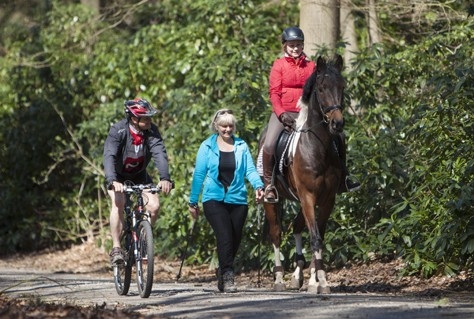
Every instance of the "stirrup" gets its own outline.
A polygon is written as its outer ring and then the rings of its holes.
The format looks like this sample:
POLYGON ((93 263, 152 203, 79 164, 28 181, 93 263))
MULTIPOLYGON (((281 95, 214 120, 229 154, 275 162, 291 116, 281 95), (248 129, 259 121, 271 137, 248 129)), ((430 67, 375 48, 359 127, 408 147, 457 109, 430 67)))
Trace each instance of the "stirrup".
POLYGON ((349 176, 346 176, 345 181, 345 185, 348 192, 353 192, 358 190, 361 188, 361 184, 357 179, 355 182, 351 182, 352 186, 350 188, 348 182, 349 180, 350 182, 349 176))
POLYGON ((264 197, 264 202, 267 203, 278 203, 279 199, 278 192, 275 186, 271 185, 269 185, 265 188, 264 197), (273 191, 275 195, 275 198, 267 198, 267 196, 270 191, 273 191))

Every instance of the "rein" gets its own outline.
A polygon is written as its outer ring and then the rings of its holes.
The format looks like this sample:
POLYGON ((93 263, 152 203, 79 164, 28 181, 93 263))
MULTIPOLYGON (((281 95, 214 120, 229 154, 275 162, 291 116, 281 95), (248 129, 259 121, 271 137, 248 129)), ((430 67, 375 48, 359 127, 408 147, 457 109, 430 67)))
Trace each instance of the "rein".
POLYGON ((323 119, 319 122, 305 129, 294 130, 297 132, 305 133, 309 132, 314 128, 324 123, 324 124, 328 124, 329 122, 327 115, 330 112, 338 109, 342 111, 343 109, 341 105, 336 105, 330 106, 323 110, 323 109, 319 100, 319 96, 316 92, 316 95, 320 109, 323 119))
MULTIPOLYGON (((329 113, 335 110, 339 110, 342 112, 343 108, 342 105, 338 104, 332 105, 327 107, 323 109, 319 94, 317 90, 315 90, 316 100, 320 109, 320 113, 321 113, 323 119, 319 122, 314 124, 308 128, 304 129, 294 130, 297 132, 305 133, 313 131, 311 130, 324 123, 325 124, 329 124, 329 119, 327 115, 329 113)), ((323 78, 320 84, 321 85, 323 84, 325 77, 330 76, 328 75, 330 74, 326 73, 324 75, 320 75, 317 77, 323 77, 323 78)), ((316 83, 316 87, 318 86, 316 83)))
POLYGON ((312 129, 320 125, 321 124, 325 124, 329 123, 325 120, 327 119, 324 119, 319 122, 305 129, 301 128, 303 129, 295 130, 295 132, 299 132, 304 133, 312 132, 312 129))

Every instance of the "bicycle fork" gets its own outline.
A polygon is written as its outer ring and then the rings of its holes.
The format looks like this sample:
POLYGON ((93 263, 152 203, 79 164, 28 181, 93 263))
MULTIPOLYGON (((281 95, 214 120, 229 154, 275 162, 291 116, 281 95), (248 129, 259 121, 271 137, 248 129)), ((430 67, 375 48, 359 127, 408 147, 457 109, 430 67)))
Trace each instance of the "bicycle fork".
MULTIPOLYGON (((134 252, 135 260, 137 264, 137 266, 141 266, 142 264, 147 262, 147 260, 143 260, 142 253, 140 245, 141 242, 140 239, 141 234, 137 233, 140 231, 139 225, 143 222, 149 222, 149 219, 148 214, 144 213, 143 214, 143 210, 141 206, 139 206, 133 215, 133 219, 132 221, 134 226, 133 229, 132 234, 134 245, 134 252), (147 217, 144 220, 143 216, 147 217)), ((139 270, 142 267, 138 267, 139 270)))
POLYGON ((139 225, 137 222, 136 212, 135 214, 134 212, 132 221, 134 226, 132 231, 133 245, 135 261, 137 263, 137 267, 141 265, 141 254, 139 244, 139 235, 137 234, 139 225))

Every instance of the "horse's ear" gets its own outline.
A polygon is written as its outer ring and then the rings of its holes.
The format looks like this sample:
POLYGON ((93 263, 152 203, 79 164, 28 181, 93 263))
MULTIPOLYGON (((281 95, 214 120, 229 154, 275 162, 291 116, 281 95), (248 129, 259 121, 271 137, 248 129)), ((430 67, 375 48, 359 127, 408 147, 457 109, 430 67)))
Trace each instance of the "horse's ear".
POLYGON ((320 72, 324 70, 325 70, 326 66, 326 61, 323 57, 319 56, 316 63, 318 73, 319 72, 320 72))
POLYGON ((335 62, 334 64, 337 69, 341 72, 342 72, 343 66, 343 59, 341 55, 337 54, 336 53, 335 62))

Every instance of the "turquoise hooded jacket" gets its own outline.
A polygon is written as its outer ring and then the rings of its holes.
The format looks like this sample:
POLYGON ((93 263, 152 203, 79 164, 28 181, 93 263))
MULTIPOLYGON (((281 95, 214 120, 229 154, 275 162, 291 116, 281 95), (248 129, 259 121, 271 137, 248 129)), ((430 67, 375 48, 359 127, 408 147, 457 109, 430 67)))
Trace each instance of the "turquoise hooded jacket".
POLYGON ((202 203, 211 200, 221 201, 231 204, 247 204, 247 188, 245 182, 246 178, 254 189, 263 188, 263 183, 255 167, 250 151, 246 142, 240 138, 234 136, 234 148, 236 169, 234 174, 234 178, 226 193, 223 184, 218 180, 219 172, 219 161, 220 155, 217 140, 218 134, 214 134, 202 142, 198 151, 193 176, 190 198, 190 203, 198 203, 199 197, 202 189, 202 203))

